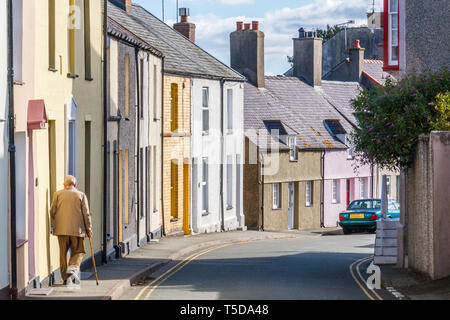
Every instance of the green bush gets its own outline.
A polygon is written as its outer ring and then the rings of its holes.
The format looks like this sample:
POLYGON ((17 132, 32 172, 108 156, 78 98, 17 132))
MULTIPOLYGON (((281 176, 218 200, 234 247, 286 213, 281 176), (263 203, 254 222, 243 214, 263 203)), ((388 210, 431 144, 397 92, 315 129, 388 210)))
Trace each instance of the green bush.
POLYGON ((357 98, 352 101, 360 126, 355 131, 353 137, 359 161, 363 164, 375 163, 384 168, 393 170, 410 167, 413 160, 419 135, 427 134, 434 130, 450 130, 449 75, 449 70, 445 68, 435 73, 428 72, 408 75, 396 83, 388 79, 385 86, 362 91, 357 98))

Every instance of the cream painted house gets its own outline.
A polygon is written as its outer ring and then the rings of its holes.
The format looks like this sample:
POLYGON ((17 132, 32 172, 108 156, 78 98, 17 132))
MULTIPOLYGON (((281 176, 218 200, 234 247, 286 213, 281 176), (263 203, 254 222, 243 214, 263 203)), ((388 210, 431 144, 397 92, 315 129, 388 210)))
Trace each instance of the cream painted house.
POLYGON ((17 217, 18 289, 21 294, 28 288, 52 283, 59 278, 59 255, 57 238, 50 235, 51 225, 49 210, 54 192, 63 188, 64 175, 73 174, 78 178, 78 188, 88 195, 93 220, 94 252, 101 251, 102 218, 102 90, 102 25, 101 2, 93 0, 15 0, 14 5, 14 46, 16 131, 15 135, 17 150, 17 217))

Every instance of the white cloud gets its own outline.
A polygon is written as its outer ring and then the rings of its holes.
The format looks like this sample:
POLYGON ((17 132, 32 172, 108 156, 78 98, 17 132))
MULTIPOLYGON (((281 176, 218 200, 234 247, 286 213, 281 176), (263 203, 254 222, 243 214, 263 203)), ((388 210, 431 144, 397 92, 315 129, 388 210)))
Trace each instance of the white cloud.
MULTIPOLYGON (((328 24, 333 25, 353 19, 356 25, 366 24, 365 14, 372 1, 364 0, 317 0, 312 3, 293 8, 282 8, 271 12, 267 12, 264 17, 251 17, 241 16, 221 18, 214 14, 198 15, 191 17, 190 21, 196 23, 196 37, 198 45, 229 65, 229 34, 236 29, 236 21, 244 21, 249 23, 253 20, 260 20, 260 28, 265 34, 265 53, 266 73, 281 74, 289 68, 286 57, 292 54, 292 38, 297 36, 299 27, 312 28, 323 28, 328 24)), ((246 2, 252 0, 209 0, 221 2, 246 2)))

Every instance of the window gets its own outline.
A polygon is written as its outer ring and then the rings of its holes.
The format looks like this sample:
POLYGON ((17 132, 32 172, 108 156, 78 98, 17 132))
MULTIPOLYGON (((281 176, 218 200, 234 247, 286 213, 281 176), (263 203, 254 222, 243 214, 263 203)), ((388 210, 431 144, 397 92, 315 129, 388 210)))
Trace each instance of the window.
POLYGON ((66 106, 67 118, 66 128, 67 132, 66 134, 67 140, 67 174, 70 175, 77 176, 77 157, 78 153, 77 152, 78 138, 77 129, 78 125, 77 116, 77 105, 74 99, 71 97, 66 106))
POLYGON ((366 199, 367 197, 367 178, 361 178, 360 181, 360 199, 366 199))
POLYGON ((177 130, 178 130, 178 105, 179 101, 178 94, 178 84, 172 82, 171 87, 171 131, 173 132, 177 130))
POLYGON ((396 200, 399 201, 400 199, 400 177, 398 174, 396 177, 396 200))
POLYGON ((90 13, 90 0, 84 0, 84 30, 85 52, 85 79, 88 80, 92 80, 91 67, 91 36, 90 13))
POLYGON ((153 116, 154 120, 157 120, 158 114, 157 115, 157 110, 158 102, 157 104, 158 90, 158 80, 157 65, 153 65, 153 116))
POLYGON ((233 206, 233 166, 232 161, 233 163, 233 157, 231 156, 227 156, 227 209, 231 209, 233 206))
POLYGON ((91 169, 91 121, 86 121, 85 124, 85 153, 84 151, 85 159, 85 193, 88 199, 90 199, 91 169))
POLYGON ((157 149, 155 145, 153 148, 153 162, 152 160, 153 168, 153 193, 153 212, 157 212, 158 211, 157 192, 158 188, 157 183, 158 172, 157 171, 157 149))
POLYGON ((233 91, 232 89, 228 89, 227 92, 227 129, 229 134, 231 134, 233 131, 233 91))
POLYGON ((306 206, 312 206, 313 202, 313 182, 311 181, 307 181, 306 184, 306 206))
POLYGON ((391 178, 390 176, 386 176, 386 190, 387 198, 389 199, 391 196, 391 178))
POLYGON ((119 198, 118 196, 119 220, 119 242, 122 242, 123 236, 122 232, 123 228, 123 216, 124 212, 123 207, 123 151, 119 149, 118 170, 119 174, 118 181, 119 181, 118 186, 119 191, 118 189, 119 198))
POLYGON ((75 35, 76 13, 75 0, 69 0, 69 16, 71 17, 72 21, 71 21, 73 25, 72 24, 69 28, 69 72, 68 76, 71 77, 76 77, 75 64, 75 57, 76 53, 75 46, 75 40, 76 42, 75 35))
POLYGON ((353 142, 353 140, 350 135, 345 135, 345 142, 348 148, 347 151, 348 152, 347 159, 354 159, 355 153, 355 148, 353 142))
POLYGON ((48 15, 49 21, 48 19, 49 27, 48 31, 49 33, 49 70, 52 71, 56 71, 56 52, 55 45, 56 41, 55 28, 55 20, 56 16, 55 11, 55 1, 57 0, 49 0, 48 3, 48 15))
POLYGON ((398 0, 389 0, 388 23, 388 33, 389 31, 388 42, 389 65, 398 65, 398 56, 399 42, 398 15, 398 0))
POLYGON ((336 179, 332 181, 332 203, 339 203, 340 201, 339 197, 340 185, 340 180, 336 179))
POLYGON ((281 185, 280 183, 275 183, 277 184, 273 184, 273 209, 280 209, 281 207, 280 199, 281 185))
POLYGON ((173 219, 178 218, 178 160, 172 160, 171 163, 171 218, 173 219))
POLYGON ((204 134, 208 134, 209 132, 209 121, 210 123, 209 114, 209 89, 208 87, 204 87, 202 91, 202 130, 204 134))
POLYGON ((139 68, 140 69, 139 76, 139 108, 140 116, 139 114, 140 119, 144 119, 144 59, 140 59, 140 63, 139 68))
POLYGON ((208 178, 209 180, 208 173, 209 170, 208 165, 208 158, 203 158, 202 165, 202 199, 203 197, 202 205, 202 209, 203 213, 207 213, 209 209, 209 204, 208 185, 209 183, 208 178))
POLYGON ((130 116, 130 62, 129 53, 125 54, 125 102, 125 118, 129 118, 130 116))
POLYGON ((56 171, 56 149, 57 151, 56 144, 57 146, 56 139, 56 120, 48 120, 48 127, 49 135, 48 139, 49 143, 49 171, 50 191, 50 200, 52 200, 57 188, 56 171))
POLYGON ((290 149, 290 161, 297 161, 297 155, 296 140, 296 136, 289 136, 288 139, 288 145, 290 149))

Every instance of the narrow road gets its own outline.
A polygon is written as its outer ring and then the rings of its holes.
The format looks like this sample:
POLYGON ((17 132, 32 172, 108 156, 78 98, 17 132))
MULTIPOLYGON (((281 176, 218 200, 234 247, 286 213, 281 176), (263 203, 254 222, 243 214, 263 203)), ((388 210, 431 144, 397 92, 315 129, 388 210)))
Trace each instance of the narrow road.
POLYGON ((354 234, 352 235, 336 235, 243 243, 232 245, 226 245, 208 249, 172 263, 153 274, 144 282, 132 287, 122 298, 128 300, 201 300, 266 300, 337 299, 364 300, 395 299, 385 290, 369 290, 364 282, 367 277, 366 271, 373 253, 374 235, 368 234, 354 234))

